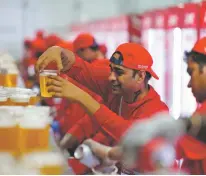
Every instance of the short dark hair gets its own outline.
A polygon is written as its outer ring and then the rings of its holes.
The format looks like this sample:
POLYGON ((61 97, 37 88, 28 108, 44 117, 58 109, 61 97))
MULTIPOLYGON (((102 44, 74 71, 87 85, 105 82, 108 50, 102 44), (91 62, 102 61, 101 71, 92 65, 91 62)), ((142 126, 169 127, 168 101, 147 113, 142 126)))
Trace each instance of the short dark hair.
POLYGON ((92 46, 88 47, 92 50, 95 51, 99 50, 99 46, 97 42, 94 40, 92 46))
POLYGON ((34 54, 35 57, 38 58, 44 53, 41 51, 36 51, 34 54))
POLYGON ((97 45, 93 45, 95 46, 90 46, 90 49, 94 51, 95 51, 99 50, 99 46, 97 45))
POLYGON ((193 59, 191 60, 195 62, 199 65, 199 67, 201 71, 203 67, 206 66, 206 55, 203 54, 195 51, 191 51, 189 52, 185 52, 185 56, 184 59, 187 63, 189 59, 193 59))

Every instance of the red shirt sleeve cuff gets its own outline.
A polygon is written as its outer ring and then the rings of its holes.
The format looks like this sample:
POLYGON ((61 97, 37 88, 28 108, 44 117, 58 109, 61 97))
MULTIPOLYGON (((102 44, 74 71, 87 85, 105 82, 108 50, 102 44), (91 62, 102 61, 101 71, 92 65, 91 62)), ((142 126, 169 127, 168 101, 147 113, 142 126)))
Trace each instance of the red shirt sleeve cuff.
POLYGON ((85 140, 85 135, 83 130, 82 129, 80 125, 77 124, 73 126, 67 133, 71 134, 73 136, 77 139, 79 143, 83 142, 84 138, 85 140))

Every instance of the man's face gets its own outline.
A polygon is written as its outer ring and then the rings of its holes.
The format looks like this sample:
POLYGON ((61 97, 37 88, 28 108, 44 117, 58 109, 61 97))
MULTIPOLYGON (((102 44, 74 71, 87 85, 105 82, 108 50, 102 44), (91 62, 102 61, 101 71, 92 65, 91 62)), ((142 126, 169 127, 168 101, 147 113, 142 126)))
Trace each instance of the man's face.
POLYGON ((79 49, 77 52, 78 56, 82 58, 84 60, 88 62, 90 62, 96 59, 97 59, 96 56, 96 51, 95 51, 90 48, 82 48, 84 49, 79 49))
POLYGON ((195 97, 197 101, 201 103, 206 100, 206 66, 205 66, 202 68, 200 68, 200 67, 197 63, 192 60, 192 58, 189 58, 188 61, 188 66, 187 71, 190 76, 190 80, 188 84, 188 87, 191 88, 192 92, 195 97))
MULTIPOLYGON (((133 93, 139 90, 141 86, 144 81, 144 77, 143 79, 137 72, 134 76, 134 72, 136 72, 132 69, 127 68, 123 66, 117 65, 113 63, 110 64, 111 72, 111 73, 109 77, 109 81, 110 81, 112 86, 112 90, 114 94, 122 94, 127 93, 125 94, 133 93)), ((116 53, 112 56, 117 59, 121 56, 117 53, 116 53)))

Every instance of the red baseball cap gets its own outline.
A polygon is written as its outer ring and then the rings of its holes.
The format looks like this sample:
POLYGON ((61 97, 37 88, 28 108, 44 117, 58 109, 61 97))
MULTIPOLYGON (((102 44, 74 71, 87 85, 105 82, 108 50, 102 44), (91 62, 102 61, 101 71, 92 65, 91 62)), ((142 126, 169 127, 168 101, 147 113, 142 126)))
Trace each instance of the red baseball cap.
POLYGON ((120 54, 120 58, 118 59, 113 57, 113 56, 110 58, 110 62, 112 62, 119 65, 125 66, 125 67, 137 70, 143 70, 149 72, 155 79, 159 79, 159 78, 156 73, 152 70, 153 61, 152 57, 148 51, 142 46, 140 44, 132 43, 126 43, 119 45, 116 50, 113 55, 118 52, 120 54))
POLYGON ((41 39, 37 39, 32 42, 32 46, 35 51, 43 52, 47 49, 45 41, 41 39))
POLYGON ((202 38, 196 42, 192 50, 193 51, 206 55, 206 37, 204 37, 202 38))
POLYGON ((92 34, 86 33, 82 33, 78 35, 73 42, 74 51, 77 52, 79 49, 86 48, 90 47, 94 45, 97 46, 97 42, 96 44, 94 36, 90 35, 92 34))

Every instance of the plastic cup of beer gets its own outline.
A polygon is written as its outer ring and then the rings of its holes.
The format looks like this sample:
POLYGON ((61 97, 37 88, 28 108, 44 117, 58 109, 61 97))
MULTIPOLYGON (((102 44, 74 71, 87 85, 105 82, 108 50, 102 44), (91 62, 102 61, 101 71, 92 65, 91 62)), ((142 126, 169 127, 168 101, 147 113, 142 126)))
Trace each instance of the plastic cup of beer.
POLYGON ((65 165, 63 156, 60 153, 56 152, 33 152, 35 153, 28 154, 23 157, 21 162, 22 162, 25 167, 26 168, 33 169, 37 169, 39 170, 41 175, 61 175, 64 173, 64 169, 65 165))
POLYGON ((48 76, 52 75, 56 76, 57 74, 57 70, 45 70, 41 72, 40 75, 40 86, 41 96, 44 97, 52 97, 53 95, 53 94, 51 91, 49 94, 48 89, 47 85, 46 85, 49 79, 48 76))
POLYGON ((20 153, 23 154, 36 151, 47 151, 49 147, 49 130, 47 121, 39 116, 39 114, 31 114, 28 116, 29 113, 26 113, 22 119, 20 119, 19 128, 19 134, 20 138, 19 141, 20 153))
POLYGON ((12 94, 9 98, 10 98, 11 105, 16 106, 28 106, 29 104, 30 96, 26 94, 14 93, 16 94, 12 94))
POLYGON ((34 105, 38 102, 37 97, 37 93, 32 90, 33 89, 21 88, 17 88, 16 91, 21 94, 25 94, 30 96, 29 103, 29 105, 34 105))
POLYGON ((18 128, 17 124, 15 120, 12 116, 12 115, 8 110, 4 109, 0 109, 0 115, 1 113, 0 120, 0 152, 7 152, 14 155, 18 152, 18 128))

